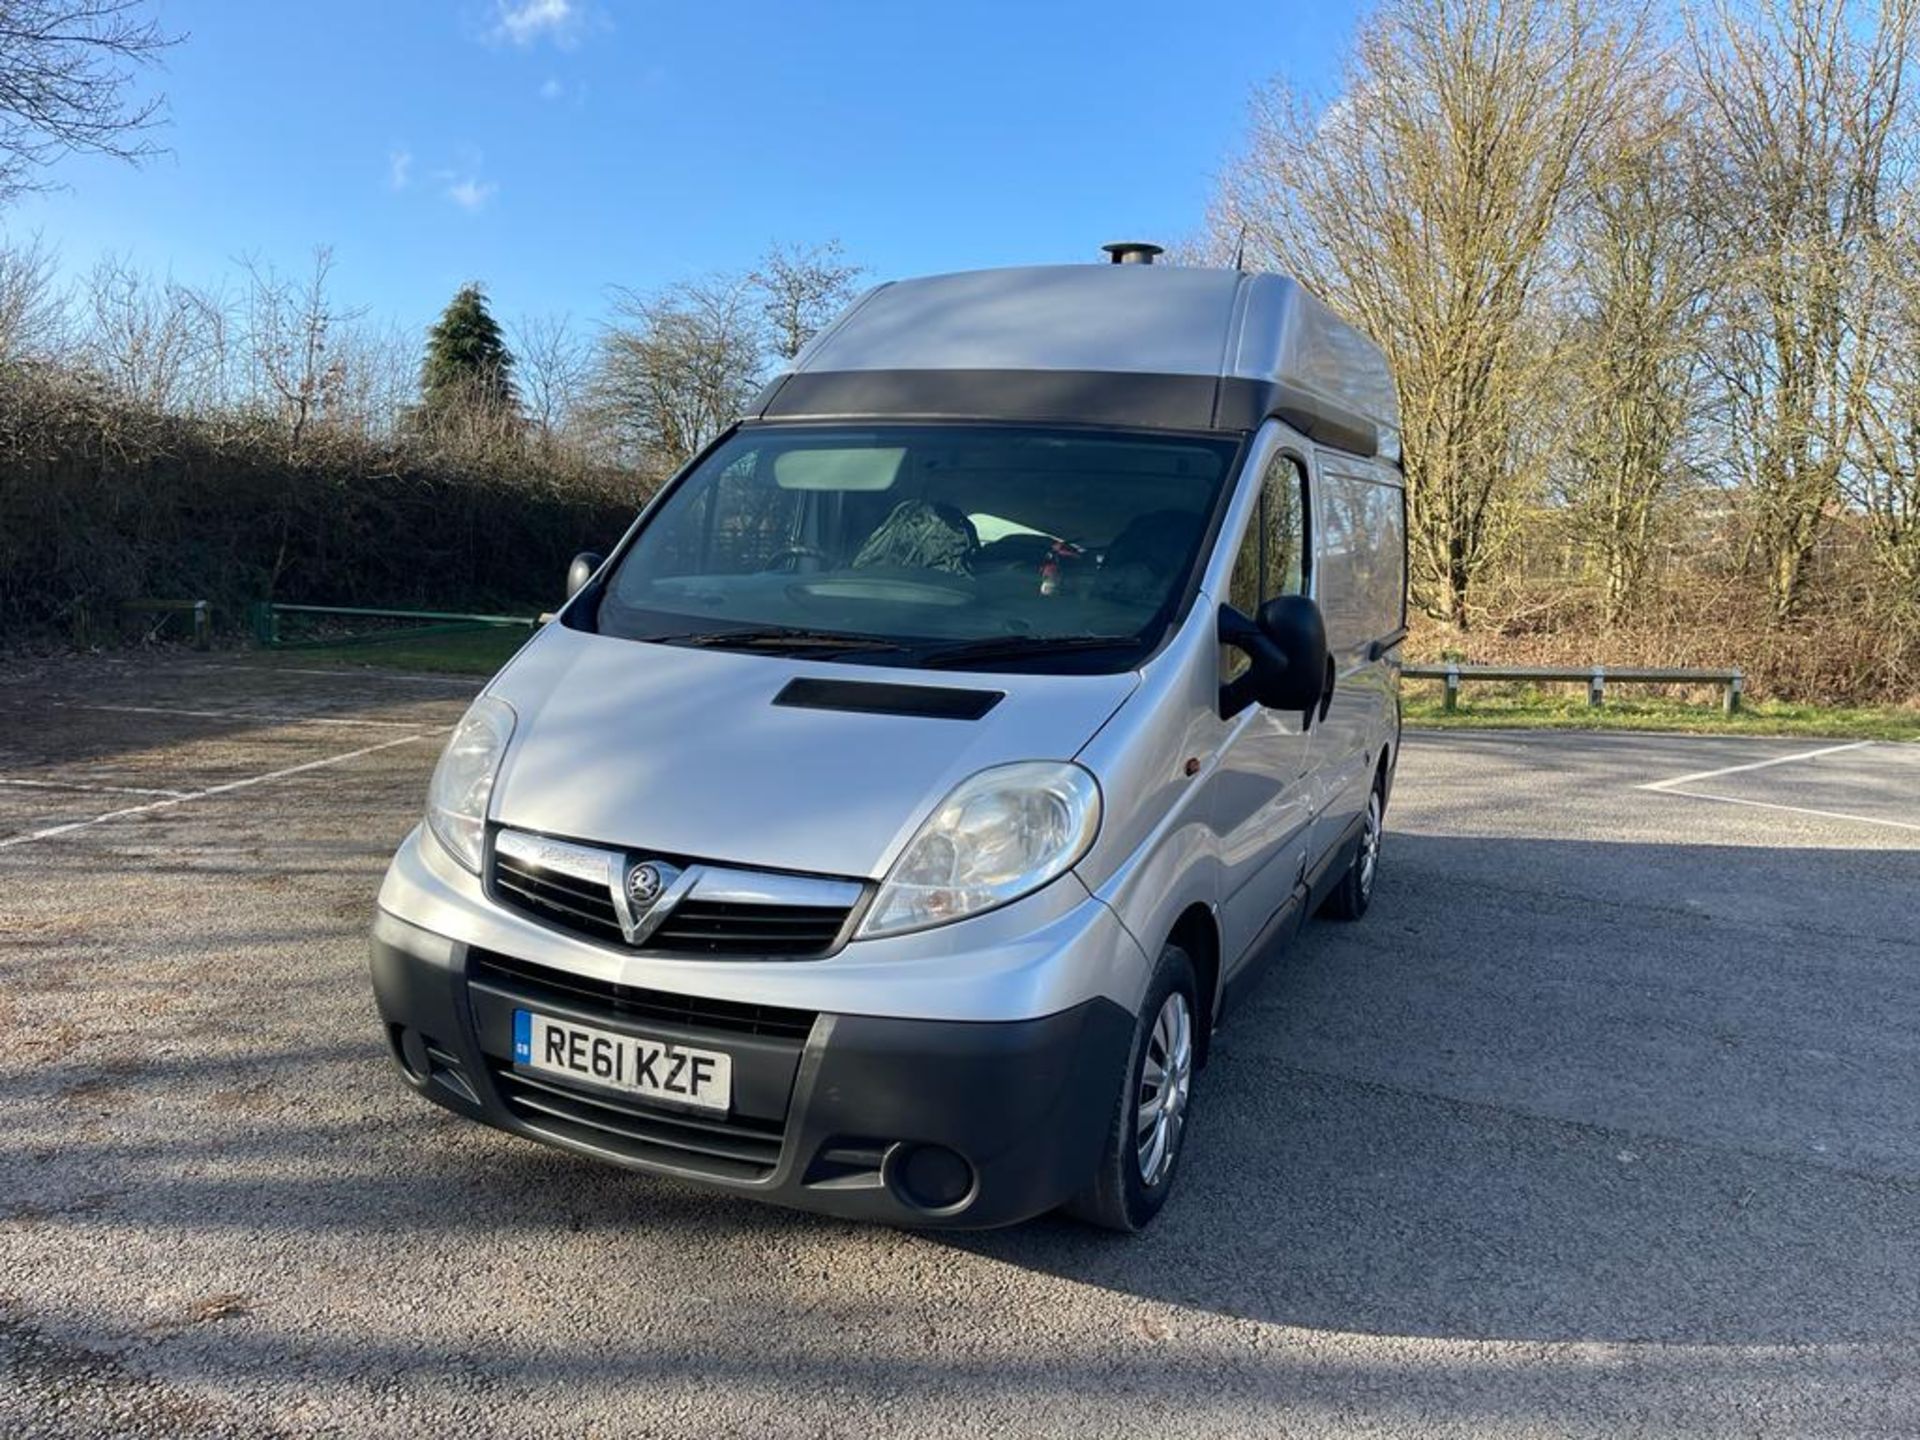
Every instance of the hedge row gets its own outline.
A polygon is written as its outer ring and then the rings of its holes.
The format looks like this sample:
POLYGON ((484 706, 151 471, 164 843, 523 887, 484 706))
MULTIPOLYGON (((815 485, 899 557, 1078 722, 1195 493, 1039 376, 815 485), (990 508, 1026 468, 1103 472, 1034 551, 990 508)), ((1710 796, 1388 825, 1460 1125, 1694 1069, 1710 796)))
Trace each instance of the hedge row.
POLYGON ((515 445, 465 457, 313 430, 294 447, 285 428, 266 419, 187 419, 130 412, 53 376, 0 373, 0 645, 102 638, 116 622, 122 602, 158 598, 212 600, 224 625, 236 626, 252 601, 531 612, 553 604, 573 553, 611 545, 644 497, 640 479, 515 445))

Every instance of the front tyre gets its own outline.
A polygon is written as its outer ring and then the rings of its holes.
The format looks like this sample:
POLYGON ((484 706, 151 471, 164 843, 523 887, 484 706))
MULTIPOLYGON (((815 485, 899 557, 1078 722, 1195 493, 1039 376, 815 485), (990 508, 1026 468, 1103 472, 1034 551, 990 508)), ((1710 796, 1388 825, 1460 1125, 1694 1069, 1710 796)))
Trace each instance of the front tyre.
POLYGON ((1359 845, 1349 869, 1324 903, 1322 913, 1330 918, 1342 920, 1359 920, 1369 908, 1378 870, 1384 826, 1385 778, 1383 774, 1377 777, 1368 801, 1359 845))
POLYGON ((1198 1034, 1197 985, 1191 960, 1179 946, 1165 945, 1147 990, 1103 1154, 1092 1183, 1066 1207, 1070 1213, 1093 1224, 1124 1233, 1138 1232, 1153 1220, 1167 1200, 1176 1176, 1188 1122, 1198 1034))

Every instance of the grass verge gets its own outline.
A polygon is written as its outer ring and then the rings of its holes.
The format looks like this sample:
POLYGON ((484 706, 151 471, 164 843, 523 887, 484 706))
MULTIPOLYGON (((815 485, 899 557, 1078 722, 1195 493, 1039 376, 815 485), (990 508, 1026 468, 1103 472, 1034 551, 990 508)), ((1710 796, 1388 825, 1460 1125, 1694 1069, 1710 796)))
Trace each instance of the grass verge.
POLYGON ((1585 730, 1638 730, 1730 735, 1830 737, 1848 739, 1920 740, 1920 709, 1908 707, 1833 708, 1772 702, 1745 702, 1740 712, 1731 718, 1722 714, 1717 692, 1695 698, 1631 693, 1612 686, 1601 709, 1588 706, 1584 686, 1550 687, 1520 683, 1479 682, 1462 686, 1458 710, 1445 713, 1441 681, 1404 681, 1403 714, 1406 725, 1422 728, 1555 728, 1585 730))
POLYGON ((502 667, 533 633, 529 628, 503 626, 486 630, 338 645, 310 646, 260 652, 275 662, 293 665, 322 665, 481 676, 488 676, 502 667))

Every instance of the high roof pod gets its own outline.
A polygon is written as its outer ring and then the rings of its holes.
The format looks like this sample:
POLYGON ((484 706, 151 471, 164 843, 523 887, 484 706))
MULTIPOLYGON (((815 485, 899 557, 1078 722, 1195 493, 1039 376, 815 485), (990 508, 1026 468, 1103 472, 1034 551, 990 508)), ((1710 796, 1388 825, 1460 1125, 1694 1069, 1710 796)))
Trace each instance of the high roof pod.
POLYGON ((765 419, 969 419, 1114 424, 1185 430, 1247 431, 1274 415, 1323 444, 1362 455, 1398 459, 1398 399, 1385 358, 1374 344, 1288 276, 1125 263, 974 271, 888 283, 868 291, 761 393, 754 412, 765 419))

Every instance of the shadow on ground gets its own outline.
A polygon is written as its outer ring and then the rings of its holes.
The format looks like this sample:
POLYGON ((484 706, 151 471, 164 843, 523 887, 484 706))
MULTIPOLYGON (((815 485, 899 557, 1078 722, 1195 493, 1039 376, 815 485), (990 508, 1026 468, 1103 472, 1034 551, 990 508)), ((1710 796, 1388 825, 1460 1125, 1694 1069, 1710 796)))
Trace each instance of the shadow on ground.
MULTIPOLYGON (((1897 1079, 1920 1073, 1920 958, 1899 897, 1920 893, 1920 850, 1774 850, 1394 834, 1380 902, 1359 926, 1312 926, 1225 1033, 1206 1075, 1177 1200, 1148 1235, 1120 1240, 1050 1217, 1009 1232, 901 1242, 1125 1294, 1243 1320, 1390 1336, 1779 1346, 1920 1339, 1920 1093, 1897 1079)), ((197 1123, 147 1135, 128 1123, 82 1128, 51 1145, 0 1138, 0 1176, 40 1181, 8 1223, 58 1227, 454 1235, 470 1230, 478 1246, 584 1232, 606 1237, 605 1284, 696 1285, 767 1246, 880 1244, 847 1227, 622 1172, 474 1129, 407 1096, 388 1073, 353 959, 299 1001, 302 1041, 201 1062, 176 1053, 117 1078, 133 1099, 149 1086, 191 1106, 197 1123), (241 1094, 308 1089, 328 1103, 254 1118, 241 1094), (313 1028, 331 998, 344 1034, 313 1028)), ((55 1064, 6 1081, 0 1098, 34 1107, 86 1092, 90 1071, 55 1064)), ((768 1275, 769 1304, 835 1303, 792 1276, 768 1275)), ((619 1352, 572 1365, 638 1364, 619 1352)))

